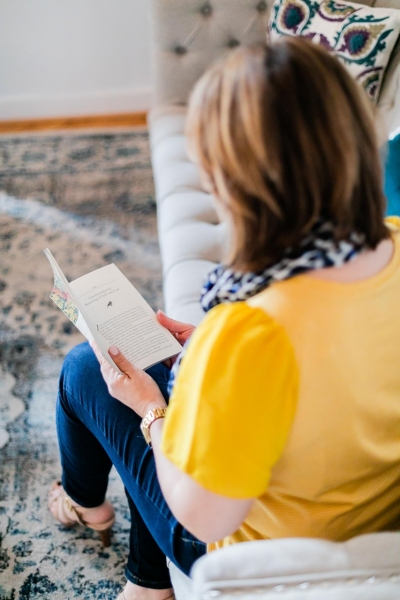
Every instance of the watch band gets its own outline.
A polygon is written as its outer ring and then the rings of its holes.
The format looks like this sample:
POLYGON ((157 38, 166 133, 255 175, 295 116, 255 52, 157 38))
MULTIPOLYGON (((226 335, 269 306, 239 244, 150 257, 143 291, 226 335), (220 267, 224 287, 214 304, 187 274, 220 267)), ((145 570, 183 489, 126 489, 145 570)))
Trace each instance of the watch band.
POLYGON ((166 407, 159 407, 149 410, 141 422, 140 427, 146 442, 151 447, 151 443, 150 428, 151 424, 158 419, 165 417, 167 409, 166 407))

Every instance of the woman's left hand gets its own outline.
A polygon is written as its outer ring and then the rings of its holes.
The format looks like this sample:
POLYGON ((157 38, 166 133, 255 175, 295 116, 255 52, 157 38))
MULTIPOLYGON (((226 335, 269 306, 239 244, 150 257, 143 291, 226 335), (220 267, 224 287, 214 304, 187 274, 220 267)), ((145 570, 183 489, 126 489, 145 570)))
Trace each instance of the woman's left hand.
MULTIPOLYGON (((236 531, 245 518, 252 504, 253 499, 233 499, 216 494, 205 489, 166 458, 161 449, 162 430, 164 419, 157 419, 151 427, 151 439, 157 470, 157 474, 163 494, 171 510, 179 522, 200 539, 206 542, 212 542, 236 531)), ((129 362, 120 352, 114 353, 114 345, 109 349, 109 353, 115 363, 123 373, 118 373, 102 355, 94 341, 90 343, 100 363, 102 373, 110 394, 132 409, 143 418, 151 408, 165 407, 166 403, 157 385, 149 375, 129 362)))
POLYGON ((158 407, 166 407, 167 405, 157 385, 151 377, 141 369, 136 367, 126 359, 124 355, 114 346, 110 346, 109 353, 114 362, 123 373, 118 373, 104 357, 101 353, 96 343, 93 340, 90 344, 99 361, 102 374, 110 395, 117 399, 136 412, 142 419, 150 409, 158 407))

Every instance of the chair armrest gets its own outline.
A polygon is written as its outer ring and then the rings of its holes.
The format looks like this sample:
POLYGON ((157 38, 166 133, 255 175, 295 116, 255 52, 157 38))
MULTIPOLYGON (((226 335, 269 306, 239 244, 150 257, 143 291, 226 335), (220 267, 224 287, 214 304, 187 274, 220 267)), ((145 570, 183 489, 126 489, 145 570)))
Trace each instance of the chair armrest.
POLYGON ((207 554, 196 562, 191 573, 196 600, 210 600, 215 597, 221 600, 247 600, 252 597, 262 600, 397 600, 400 596, 400 533, 374 533, 356 537, 346 542, 332 542, 320 539, 302 538, 291 538, 250 542, 238 544, 207 554))

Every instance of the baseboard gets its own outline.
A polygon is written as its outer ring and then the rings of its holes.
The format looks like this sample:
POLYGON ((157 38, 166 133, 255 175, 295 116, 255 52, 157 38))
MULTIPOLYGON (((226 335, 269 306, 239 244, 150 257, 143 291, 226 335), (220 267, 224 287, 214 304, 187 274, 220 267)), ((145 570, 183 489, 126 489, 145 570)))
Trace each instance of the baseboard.
POLYGON ((94 116, 99 115, 108 115, 142 113, 149 110, 151 101, 151 87, 146 87, 121 90, 64 94, 30 95, 6 96, 0 95, 0 121, 38 120, 63 117, 80 117, 84 115, 94 116))
POLYGON ((95 115, 70 117, 63 117, 43 119, 39 119, 0 121, 0 134, 7 134, 37 131, 89 128, 128 127, 146 126, 147 121, 147 112, 133 112, 135 113, 95 115))

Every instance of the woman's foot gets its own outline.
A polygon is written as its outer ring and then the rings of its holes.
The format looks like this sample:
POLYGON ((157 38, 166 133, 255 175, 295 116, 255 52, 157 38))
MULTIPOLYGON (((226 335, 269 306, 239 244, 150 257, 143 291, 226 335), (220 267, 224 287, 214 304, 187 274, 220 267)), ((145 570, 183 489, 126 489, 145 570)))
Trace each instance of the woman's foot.
POLYGON ((128 581, 124 589, 118 597, 117 600, 174 600, 175 596, 172 588, 164 590, 151 589, 138 586, 129 581, 128 581))
POLYGON ((57 481, 51 486, 48 496, 48 506, 50 511, 57 520, 66 527, 72 527, 78 523, 91 529, 99 532, 104 546, 106 547, 110 546, 111 540, 111 528, 115 520, 115 515, 113 507, 109 501, 107 500, 97 507, 91 508, 85 508, 80 506, 68 496, 62 486, 61 482, 57 481))

